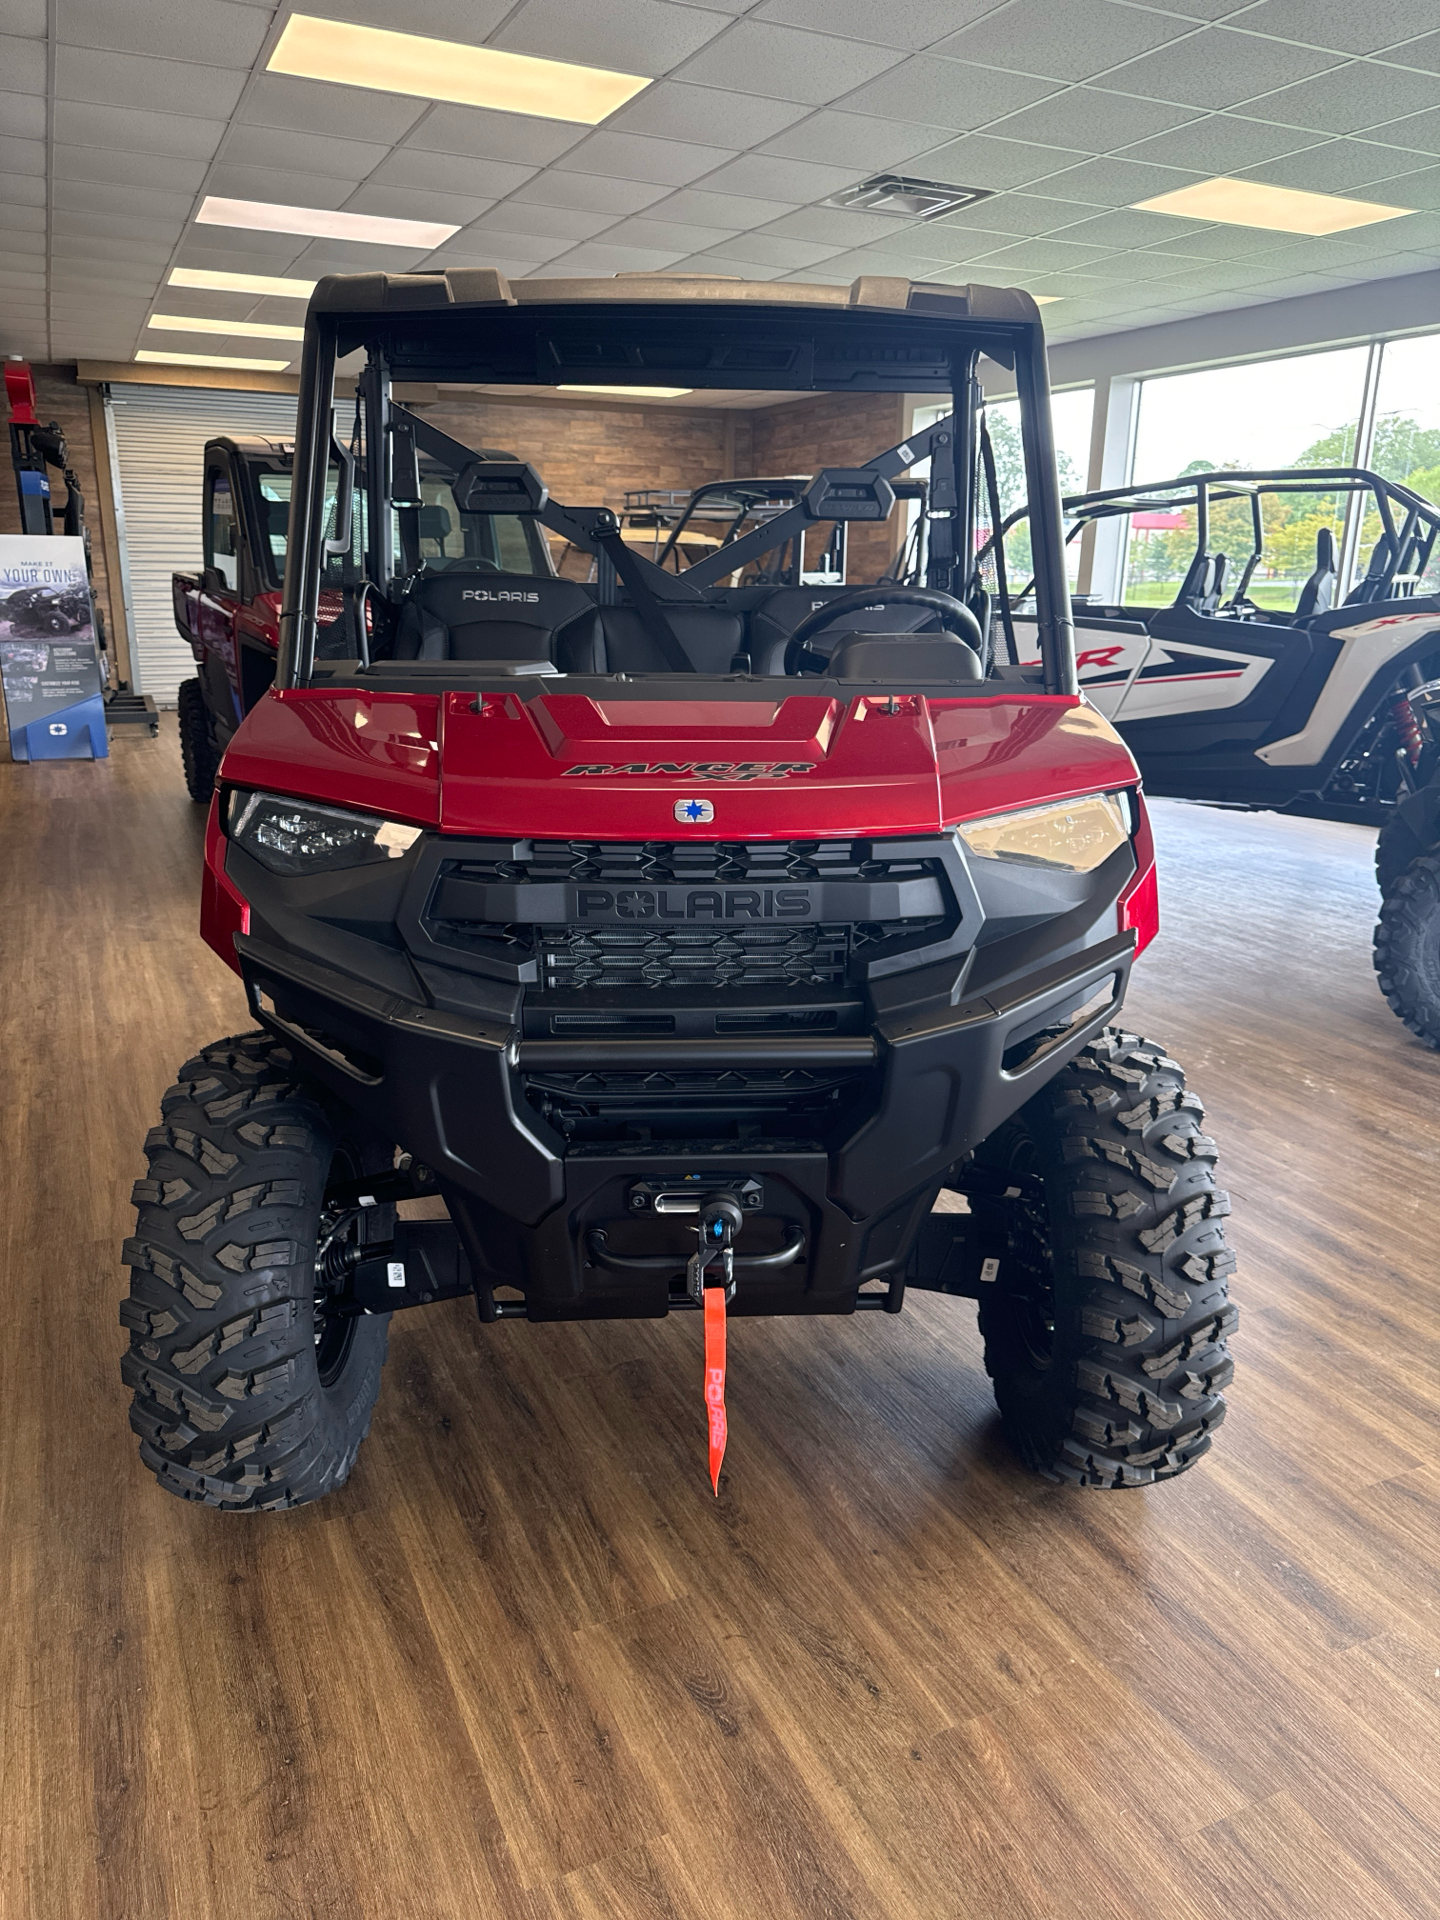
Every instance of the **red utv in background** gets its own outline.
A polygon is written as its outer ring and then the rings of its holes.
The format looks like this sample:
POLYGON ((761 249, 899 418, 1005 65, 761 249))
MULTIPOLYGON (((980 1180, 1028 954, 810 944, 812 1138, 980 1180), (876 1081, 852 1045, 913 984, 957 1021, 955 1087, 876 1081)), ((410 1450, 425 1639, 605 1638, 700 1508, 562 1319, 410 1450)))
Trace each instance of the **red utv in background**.
POLYGON ((911 1287, 975 1299, 1003 1421, 1021 1457, 1053 1481, 1128 1488, 1182 1473, 1210 1447, 1229 1373, 1225 1201, 1198 1102, 1164 1049, 1117 1027, 1130 968, 1158 925, 1153 850, 1134 761, 1109 722, 1078 693, 1041 321, 1023 292, 862 277, 850 288, 654 277, 508 283, 495 271, 323 279, 307 316, 275 685, 232 734, 209 818, 203 935, 243 979, 258 1030, 205 1048, 179 1070, 137 1188, 125 1368, 143 1460, 171 1493, 230 1509, 288 1508, 341 1484, 369 1427, 392 1313, 463 1294, 486 1322, 703 1314, 712 1474, 723 1439, 723 1315, 898 1313, 911 1287), (481 388, 565 383, 948 395, 947 416, 858 466, 827 466, 765 523, 677 570, 637 551, 608 506, 553 501, 533 464, 467 447, 393 401, 391 379, 481 388), (1030 505, 1037 660, 997 665, 992 604, 977 567, 977 521, 999 519, 979 408, 982 354, 1016 368, 1030 505), (897 478, 928 460, 923 584, 749 580, 746 570, 810 528, 890 520, 897 478), (344 445, 332 428, 336 359, 364 354, 356 435, 344 445), (593 559, 588 582, 553 576, 541 529, 593 559), (446 551, 425 553, 428 487, 445 487, 446 551), (439 1195, 447 1220, 400 1219, 402 1201, 439 1195))

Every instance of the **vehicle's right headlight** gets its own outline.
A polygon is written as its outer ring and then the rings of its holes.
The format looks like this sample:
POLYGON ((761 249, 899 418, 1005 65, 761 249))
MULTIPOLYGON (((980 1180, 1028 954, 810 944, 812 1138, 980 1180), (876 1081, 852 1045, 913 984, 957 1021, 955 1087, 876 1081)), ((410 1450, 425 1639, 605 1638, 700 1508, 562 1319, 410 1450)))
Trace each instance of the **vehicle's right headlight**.
POLYGON ((956 833, 970 853, 982 858, 1005 860, 1043 868, 1089 873, 1131 838, 1127 806, 1123 795, 1100 793, 1072 801, 987 816, 958 825, 956 833))
POLYGON ((261 792, 234 793, 229 801, 228 836, 273 873, 294 877, 398 859, 421 837, 422 829, 386 819, 261 792))

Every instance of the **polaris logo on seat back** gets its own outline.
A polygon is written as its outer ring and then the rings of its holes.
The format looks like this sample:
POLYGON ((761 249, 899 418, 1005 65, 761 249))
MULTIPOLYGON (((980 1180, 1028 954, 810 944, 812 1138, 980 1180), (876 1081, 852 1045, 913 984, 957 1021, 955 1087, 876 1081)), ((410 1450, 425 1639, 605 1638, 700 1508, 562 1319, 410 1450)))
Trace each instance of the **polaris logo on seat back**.
POLYGON ((629 763, 585 763, 566 768, 563 777, 595 777, 617 775, 640 776, 697 776, 706 780, 747 781, 765 777, 786 777, 808 773, 814 770, 812 762, 752 762, 730 763, 633 762, 629 763))
POLYGON ((496 591, 482 590, 463 590, 461 600, 500 603, 513 603, 538 604, 539 596, 538 591, 503 590, 496 591))
POLYGON ((807 887, 715 887, 693 888, 663 886, 652 888, 577 888, 575 909, 581 919, 645 921, 718 921, 814 918, 818 908, 807 887))

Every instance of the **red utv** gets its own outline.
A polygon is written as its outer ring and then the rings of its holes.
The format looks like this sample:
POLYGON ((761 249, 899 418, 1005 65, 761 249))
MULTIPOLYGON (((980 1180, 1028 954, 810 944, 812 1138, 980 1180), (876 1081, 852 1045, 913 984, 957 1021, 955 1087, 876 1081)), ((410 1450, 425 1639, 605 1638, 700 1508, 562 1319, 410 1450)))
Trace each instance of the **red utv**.
POLYGON ((898 1313, 912 1287, 976 1299, 1002 1417, 1020 1456, 1047 1477, 1084 1486, 1139 1486, 1189 1468, 1222 1418, 1231 1310, 1213 1144, 1176 1062, 1117 1026, 1131 964, 1157 929, 1154 859, 1135 763, 1109 723, 1077 693, 1041 322, 1025 293, 864 278, 847 289, 650 276, 509 284, 493 271, 324 279, 307 318, 275 689, 251 709, 225 751, 207 833, 203 935, 243 978, 258 1030, 208 1046, 179 1070, 138 1187, 125 1369, 143 1459, 170 1492, 230 1509, 287 1508, 340 1485, 368 1428, 393 1312, 464 1294, 485 1322, 703 1314, 714 1469, 722 1315, 898 1313), (532 464, 466 447, 393 401, 391 379, 488 388, 554 383, 948 395, 947 417, 858 466, 824 466, 781 512, 678 572, 637 552, 608 507, 553 501, 532 464), (975 533, 987 484, 977 428, 982 354, 1017 369, 1032 520, 1037 662, 999 666, 975 533), (925 585, 728 584, 810 528, 889 520, 897 478, 927 459, 925 585), (425 473, 443 473, 457 546, 442 565, 424 552, 425 473), (332 409, 336 359, 364 354, 355 427, 337 437, 332 409), (589 582, 555 578, 541 561, 542 529, 594 558, 589 582), (405 1200, 439 1195, 447 1220, 401 1218, 405 1200))

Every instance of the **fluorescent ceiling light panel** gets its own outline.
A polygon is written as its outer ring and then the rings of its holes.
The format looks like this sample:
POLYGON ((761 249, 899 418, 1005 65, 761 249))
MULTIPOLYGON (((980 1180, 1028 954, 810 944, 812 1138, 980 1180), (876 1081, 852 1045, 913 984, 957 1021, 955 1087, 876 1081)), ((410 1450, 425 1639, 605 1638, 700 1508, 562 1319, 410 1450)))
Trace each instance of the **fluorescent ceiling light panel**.
POLYGON ((243 322, 218 319, 156 314, 146 322, 148 329, 203 334, 207 333, 258 339, 303 340, 304 328, 274 323, 243 322))
POLYGON ((650 398, 665 399, 685 396, 694 390, 667 387, 598 385, 582 384, 559 384, 558 391, 564 392, 598 394, 628 398, 650 398))
POLYGON ((272 72, 557 120, 595 124, 609 116, 652 82, 644 77, 296 13, 290 18, 267 64, 272 72))
POLYGON ((457 224, 419 221, 273 203, 207 196, 195 218, 202 224, 431 250, 451 238, 459 230, 457 224))
POLYGON ((1216 177, 1134 204, 1135 209, 1169 214, 1192 219, 1321 237, 1402 216, 1413 210, 1371 202, 1280 187, 1232 177, 1216 177))
POLYGON ((317 282, 309 279, 195 269, 175 268, 169 276, 169 284, 183 288, 243 293, 264 296, 286 297, 308 300, 317 282))
POLYGON ((275 372, 282 371, 292 363, 287 359, 242 358, 229 356, 217 356, 164 351, 138 350, 133 357, 135 361, 154 363, 275 372))

